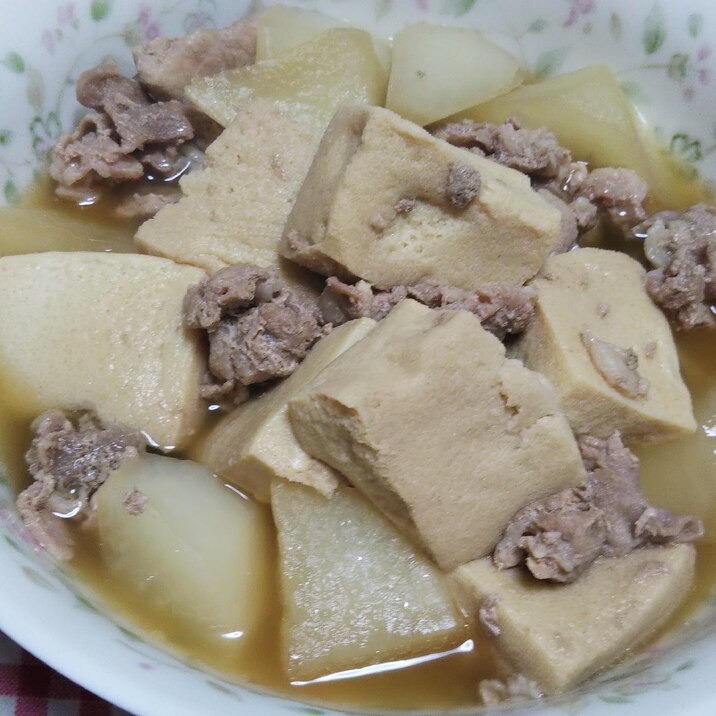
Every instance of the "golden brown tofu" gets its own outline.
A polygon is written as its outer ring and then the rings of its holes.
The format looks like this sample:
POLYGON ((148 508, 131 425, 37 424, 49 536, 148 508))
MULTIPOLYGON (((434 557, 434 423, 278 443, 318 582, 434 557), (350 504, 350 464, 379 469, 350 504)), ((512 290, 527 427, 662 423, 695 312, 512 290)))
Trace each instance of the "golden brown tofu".
POLYGON ((335 274, 350 279, 358 276, 381 288, 413 283, 424 277, 438 278, 463 289, 473 289, 487 283, 502 282, 521 284, 535 275, 560 237, 560 212, 532 190, 526 176, 435 138, 421 128, 385 109, 350 106, 339 109, 325 134, 287 222, 281 249, 282 255, 325 275, 335 274))
POLYGON ((526 369, 519 361, 506 359, 503 345, 483 328, 475 315, 462 311, 434 311, 409 299, 399 304, 371 333, 328 366, 313 386, 289 403, 290 419, 299 442, 307 452, 341 472, 395 522, 418 539, 443 568, 450 568, 485 555, 494 545, 509 519, 525 504, 586 479, 572 431, 558 409, 552 389, 540 375, 526 369))
POLYGON ((207 149, 204 168, 189 173, 179 181, 184 195, 177 203, 165 207, 154 217, 140 226, 136 236, 137 245, 144 251, 214 271, 231 264, 246 263, 267 266, 277 264, 277 246, 298 190, 310 165, 319 137, 314 129, 285 116, 269 101, 254 99, 244 105, 234 121, 207 149))
POLYGON ((197 456, 199 461, 210 466, 215 472, 263 502, 269 502, 271 478, 280 478, 312 487, 329 497, 338 485, 339 477, 333 469, 308 455, 298 443, 291 428, 288 416, 288 402, 312 384, 328 364, 371 331, 376 324, 369 317, 349 322, 337 328, 317 343, 296 371, 288 378, 262 396, 238 407, 229 415, 221 419, 202 443, 197 456))
POLYGON ((196 335, 182 326, 182 304, 187 288, 206 276, 200 269, 149 256, 75 252, 35 254, 0 258, 0 293, 4 296, 3 319, 0 323, 0 360, 5 374, 35 398, 35 413, 51 408, 89 408, 105 422, 124 424, 147 433, 162 447, 181 446, 198 430, 206 413, 198 396, 204 361, 196 335))
POLYGON ((668 322, 644 291, 644 269, 634 260, 622 253, 597 249, 585 248, 551 257, 546 263, 543 274, 532 284, 538 291, 536 317, 516 347, 516 353, 530 368, 546 375, 555 387, 560 405, 575 431, 605 438, 618 428, 627 442, 654 441, 694 431, 696 427, 689 393, 680 375, 678 356, 668 322))
POLYGON ((571 584, 549 584, 535 580, 520 568, 499 571, 488 557, 462 566, 453 574, 459 583, 471 593, 477 608, 484 597, 494 596, 496 619, 500 634, 493 637, 497 649, 515 669, 537 682, 546 693, 562 692, 576 685, 612 662, 628 649, 652 635, 668 618, 688 592, 694 576, 695 551, 692 545, 680 545, 644 547, 619 558, 599 558, 584 575, 571 584))

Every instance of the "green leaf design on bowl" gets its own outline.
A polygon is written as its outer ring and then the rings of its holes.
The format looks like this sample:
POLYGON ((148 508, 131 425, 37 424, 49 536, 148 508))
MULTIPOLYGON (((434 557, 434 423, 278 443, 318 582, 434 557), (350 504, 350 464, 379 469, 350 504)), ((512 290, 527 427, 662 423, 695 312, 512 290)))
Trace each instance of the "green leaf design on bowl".
POLYGON ((615 696, 600 696, 599 699, 604 702, 610 704, 626 704, 631 703, 631 699, 624 696, 613 695, 615 696))
POLYGON ((76 606, 82 610, 96 614, 100 613, 97 607, 93 604, 86 598, 79 594, 75 594, 76 602, 76 606))
POLYGON ((643 40, 643 44, 645 52, 650 55, 655 53, 663 44, 665 40, 666 32, 663 13, 660 6, 657 3, 646 17, 644 23, 643 40))
POLYGON ((23 573, 32 583, 49 591, 56 592, 58 591, 57 587, 45 576, 33 567, 24 564, 21 568, 23 573))
POLYGON ((102 20, 109 15, 112 7, 112 0, 92 0, 90 8, 90 14, 93 21, 98 22, 102 20))
POLYGON ((700 34, 703 26, 703 16, 699 13, 694 13, 688 16, 688 30, 690 35, 695 38, 700 34))
POLYGON ((476 0, 443 0, 440 10, 441 13, 448 14, 458 17, 465 15, 471 10, 476 3, 476 0))
POLYGON ((16 52, 8 52, 5 56, 1 63, 13 72, 20 74, 25 71, 25 63, 21 55, 16 52))
POLYGON ((609 21, 609 31, 611 35, 615 40, 619 41, 622 36, 622 22, 620 16, 616 13, 611 13, 609 21))
POLYGON ((541 80, 556 73, 563 63, 570 50, 570 47, 563 47, 547 51, 538 56, 534 64, 533 71, 535 76, 535 80, 541 80))
POLYGON ((205 683, 210 687, 215 690, 223 694, 233 697, 235 700, 240 701, 242 700, 241 695, 227 686, 211 679, 207 679, 205 683))

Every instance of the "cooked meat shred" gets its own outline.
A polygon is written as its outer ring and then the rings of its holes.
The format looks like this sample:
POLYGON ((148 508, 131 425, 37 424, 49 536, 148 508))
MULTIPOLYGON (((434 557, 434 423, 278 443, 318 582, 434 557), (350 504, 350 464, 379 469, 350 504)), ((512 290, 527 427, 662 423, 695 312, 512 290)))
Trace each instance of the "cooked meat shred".
POLYGON ((652 216, 633 230, 634 235, 643 239, 646 258, 654 268, 647 276, 646 288, 653 301, 662 308, 678 330, 687 331, 700 328, 716 328, 716 207, 698 204, 683 212, 662 212, 652 216))
POLYGON ((482 701, 483 705, 490 707, 508 701, 540 699, 543 695, 537 684, 520 673, 511 675, 505 679, 482 679, 478 685, 478 692, 482 701))
POLYGON ((633 225, 643 220, 646 216, 643 205, 647 192, 647 185, 636 172, 623 168, 613 168, 608 167, 592 169, 579 188, 579 196, 586 198, 598 207, 607 210, 611 217, 619 224, 633 225))
POLYGON ((326 286, 319 300, 319 305, 325 322, 337 325, 356 318, 365 317, 382 320, 394 306, 406 298, 411 298, 433 308, 441 308, 470 311, 478 317, 485 328, 502 340, 506 335, 520 333, 525 330, 534 314, 535 292, 532 288, 497 284, 469 292, 449 285, 434 279, 426 278, 410 286, 398 286, 386 291, 374 291, 368 282, 360 281, 353 285, 344 283, 334 276, 326 280, 326 286))
POLYGON ((76 87, 77 98, 80 103, 109 117, 120 139, 122 148, 127 154, 147 146, 180 144, 193 138, 194 132, 181 104, 175 101, 152 103, 137 81, 121 75, 114 64, 106 62, 81 74, 76 87))
POLYGON ((269 302, 252 307, 233 320, 224 320, 210 333, 210 347, 209 368, 213 375, 226 381, 235 380, 244 386, 289 376, 298 366, 318 338, 323 334, 315 306, 296 294, 284 292, 269 302))
POLYGON ((173 38, 160 37, 152 40, 146 45, 133 51, 140 83, 155 97, 162 100, 173 99, 186 101, 185 88, 193 78, 213 75, 225 70, 244 66, 255 62, 256 46, 256 26, 254 20, 246 19, 234 23, 228 27, 216 30, 199 29, 183 37, 173 38))
POLYGON ((484 597, 481 601, 478 611, 478 618, 481 625, 487 634, 494 636, 498 636, 502 633, 497 612, 497 606, 498 598, 496 594, 491 594, 484 597))
POLYGON ((402 198, 395 203, 394 207, 395 213, 404 215, 410 213, 414 208, 416 204, 416 198, 402 198))
POLYGON ((184 320, 187 326, 194 328, 215 329, 224 317, 236 317, 250 307, 270 301, 284 289, 276 268, 262 268, 248 264, 238 264, 221 269, 188 290, 184 304, 184 320))
POLYGON ((148 499, 146 495, 137 489, 133 489, 126 494, 123 499, 123 505, 128 514, 135 516, 139 515, 143 513, 148 499))
POLYGON ((525 129, 513 118, 501 124, 481 123, 466 119, 459 122, 446 123, 433 128, 434 136, 528 175, 535 189, 541 189, 552 194, 564 203, 556 205, 563 214, 562 236, 555 249, 555 253, 571 249, 577 239, 573 234, 581 235, 593 227, 597 220, 598 211, 605 213, 621 226, 629 227, 644 219, 645 215, 642 205, 646 195, 647 186, 632 170, 617 168, 599 168, 589 172, 585 163, 573 161, 570 151, 560 145, 555 135, 545 128, 525 129))
POLYGON ((138 180, 144 175, 144 168, 139 160, 125 152, 116 140, 108 116, 98 113, 90 113, 82 119, 72 133, 61 137, 53 150, 49 173, 58 185, 56 191, 58 196, 81 203, 95 200, 102 190, 98 185, 103 179, 118 182, 138 180))
MULTIPOLYGON (((58 183, 57 194, 61 197, 74 200, 93 201, 100 197, 105 186, 113 187, 122 182, 136 182, 148 174, 172 177, 182 173, 193 161, 178 149, 194 138, 194 131, 181 103, 174 101, 153 103, 136 80, 122 76, 112 63, 104 63, 81 74, 77 86, 77 97, 80 102, 94 111, 82 119, 73 132, 60 138, 52 153, 50 175, 58 183)), ((145 215, 152 206, 146 201, 142 208, 145 215)), ((156 201, 152 207, 162 208, 156 201)))
POLYGON ((434 132, 435 136, 457 146, 464 147, 504 165, 534 177, 552 178, 558 175, 562 167, 572 161, 569 151, 560 146, 554 134, 543 128, 535 130, 524 129, 513 118, 499 125, 478 122, 466 119, 458 123, 450 123, 438 127, 434 132))
POLYGON ((171 192, 135 192, 125 197, 114 207, 113 212, 114 216, 121 219, 135 219, 144 220, 152 217, 160 210, 166 206, 177 202, 181 195, 178 190, 171 192))
POLYGON ((83 73, 78 80, 76 90, 78 102, 95 111, 82 119, 73 132, 60 138, 52 153, 50 175, 57 184, 56 193, 62 198, 80 203, 95 203, 106 189, 114 189, 119 183, 131 182, 129 196, 138 195, 139 199, 128 199, 116 212, 120 218, 149 218, 166 204, 153 194, 139 189, 139 180, 172 181, 200 164, 204 148, 219 134, 221 128, 186 101, 184 89, 191 79, 251 63, 255 60, 256 28, 252 20, 243 20, 221 30, 198 30, 182 38, 157 38, 135 51, 138 79, 123 76, 112 63, 106 62, 83 73))
MULTIPOLYGON (((586 328, 581 335, 581 339, 595 368, 610 386, 626 397, 634 399, 643 398, 647 395, 649 388, 649 381, 638 374, 638 356, 632 348, 625 349, 600 339, 586 328)), ((608 313, 608 307, 604 315, 608 313)))
POLYGON ((524 564, 537 579, 565 582, 574 581, 599 556, 620 557, 643 545, 693 541, 703 536, 703 525, 697 517, 677 515, 667 510, 651 506, 642 493, 639 481, 639 460, 624 444, 618 431, 606 440, 589 436, 581 436, 578 441, 588 478, 584 486, 566 489, 548 498, 534 502, 518 512, 509 523, 492 556, 497 568, 504 569, 524 564))
POLYGON ((73 553, 71 541, 65 533, 61 520, 87 517, 90 497, 123 462, 136 456, 145 449, 146 441, 140 433, 120 426, 104 427, 92 413, 86 412, 66 414, 58 410, 50 410, 34 421, 31 446, 26 455, 28 469, 33 481, 18 497, 17 504, 20 515, 36 540, 58 559, 70 559, 73 553))
POLYGON ((287 291, 283 288, 275 268, 262 268, 250 265, 236 265, 222 269, 189 289, 184 301, 184 322, 187 327, 207 330, 209 344, 209 370, 213 379, 205 383, 202 395, 212 400, 232 394, 236 403, 248 398, 247 386, 290 375, 298 366, 317 339, 325 333, 317 306, 307 295, 287 291))
POLYGON ((459 162, 455 162, 449 165, 446 183, 445 194, 450 204, 457 209, 464 209, 479 195, 481 187, 481 178, 479 172, 471 166, 459 162))

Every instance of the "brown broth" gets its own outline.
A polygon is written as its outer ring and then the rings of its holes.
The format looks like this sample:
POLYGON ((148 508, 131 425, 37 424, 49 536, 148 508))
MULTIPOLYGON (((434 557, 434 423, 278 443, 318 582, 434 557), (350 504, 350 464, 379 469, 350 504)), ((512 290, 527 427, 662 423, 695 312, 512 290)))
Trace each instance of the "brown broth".
MULTIPOLYGON (((78 552, 72 566, 80 578, 94 590, 104 604, 157 642, 191 661, 234 680, 303 700, 345 705, 355 708, 399 708, 432 711, 478 705, 477 683, 481 679, 499 676, 499 663, 487 640, 478 634, 448 655, 429 655, 415 660, 365 669, 307 684, 290 684, 282 670, 279 635, 281 612, 278 591, 274 586, 255 596, 264 606, 262 627, 250 641, 237 642, 176 625, 170 613, 154 610, 130 587, 113 582, 102 560, 101 547, 96 536, 77 534, 78 552)), ((677 337, 685 380, 695 398, 695 409, 700 426, 699 433, 671 443, 639 449, 645 493, 658 504, 680 511, 696 513, 705 520, 707 538, 697 545, 697 577, 689 595, 660 634, 683 625, 698 604, 711 593, 716 583, 716 357, 716 332, 677 337)), ((31 419, 37 414, 31 390, 23 390, 0 363, 0 394, 4 395, 0 411, 0 460, 5 464, 17 490, 27 481, 22 457, 29 440, 31 419)), ((29 194, 23 205, 41 210, 50 208, 70 215, 86 217, 99 225, 117 226, 107 216, 107 206, 74 209, 56 201, 44 184, 29 194)), ((266 551, 265 558, 277 570, 275 539, 266 551)), ((37 250, 68 249, 48 241, 37 250)), ((132 250, 126 241, 120 240, 115 250, 132 250)), ((265 520, 273 527, 269 508, 262 507, 265 520)), ((604 246, 610 237, 603 233, 596 242, 604 246)), ((123 228, 130 237, 134 227, 126 223, 123 228)), ((701 198, 704 190, 688 189, 701 198)))

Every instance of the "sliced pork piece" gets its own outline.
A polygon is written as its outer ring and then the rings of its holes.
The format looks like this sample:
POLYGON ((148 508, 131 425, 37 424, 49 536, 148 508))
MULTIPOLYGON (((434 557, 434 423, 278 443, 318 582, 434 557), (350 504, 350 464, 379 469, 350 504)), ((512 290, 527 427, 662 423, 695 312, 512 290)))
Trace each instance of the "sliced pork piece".
POLYGON ((618 224, 630 226, 644 219, 646 215, 643 206, 647 191, 647 185, 636 172, 623 168, 613 168, 607 167, 592 170, 581 185, 579 189, 578 195, 587 199, 598 207, 606 210, 609 214, 618 224))
POLYGON ((461 121, 439 125, 433 130, 434 135, 456 146, 465 148, 528 175, 536 188, 546 190, 566 204, 559 207, 563 214, 563 238, 555 249, 555 253, 571 248, 575 243, 571 238, 575 232, 582 234, 594 227, 599 209, 606 213, 621 226, 629 227, 645 218, 643 204, 647 190, 645 182, 632 170, 620 168, 598 168, 589 172, 585 163, 573 161, 571 153, 559 144, 554 134, 544 128, 534 130, 522 128, 513 118, 501 124, 481 123, 466 119, 461 121))
POLYGON ((73 545, 62 524, 61 519, 86 518, 90 497, 124 461, 138 456, 145 449, 145 440, 139 432, 118 426, 104 427, 92 413, 66 414, 56 409, 42 414, 34 423, 31 446, 26 455, 28 469, 33 481, 17 498, 18 511, 34 538, 56 559, 70 559, 73 554, 73 545))
POLYGON ((144 169, 140 161, 125 152, 115 138, 109 118, 105 114, 93 112, 83 118, 72 133, 62 136, 53 150, 49 172, 51 177, 57 184, 56 193, 61 197, 81 203, 94 201, 101 192, 99 184, 102 180, 109 180, 113 182, 137 180, 143 176, 144 169))
POLYGON ((636 236, 644 239, 644 248, 647 259, 654 268, 647 276, 646 287, 650 296, 665 312, 677 329, 685 331, 701 328, 716 328, 716 207, 698 204, 683 212, 662 212, 654 215, 633 230, 636 236))
POLYGON ((254 62, 256 53, 256 26, 253 20, 248 19, 236 22, 229 26, 218 30, 199 29, 185 36, 174 38, 159 37, 134 50, 134 59, 138 73, 138 80, 158 99, 187 101, 183 90, 193 78, 213 75, 227 69, 241 67, 254 62))
POLYGON ((215 384, 208 382, 202 390, 203 397, 214 398, 235 393, 240 403, 247 397, 246 386, 290 375, 298 366, 314 343, 325 333, 315 300, 307 293, 283 290, 276 268, 263 268, 244 264, 224 268, 189 289, 184 300, 184 322, 187 327, 207 330, 209 345, 209 369, 215 384))
POLYGON ((470 149, 499 163, 534 177, 546 179, 558 176, 571 161, 571 155, 568 150, 560 146, 555 135, 544 128, 533 130, 522 128, 513 118, 499 125, 480 123, 469 120, 442 125, 435 130, 434 135, 456 146, 460 146, 470 149))
POLYGON ((355 318, 368 317, 381 321, 394 306, 406 298, 411 298, 431 308, 443 308, 469 311, 477 316, 486 329, 502 340, 506 335, 520 333, 525 330, 534 313, 535 292, 529 287, 502 285, 491 285, 475 291, 466 291, 428 277, 410 286, 396 286, 387 291, 375 290, 366 282, 360 281, 355 284, 347 284, 334 277, 329 277, 319 302, 325 321, 336 325, 355 318))
POLYGON ((639 482, 639 462, 635 455, 623 445, 620 434, 616 431, 608 440, 587 436, 580 437, 579 444, 588 477, 587 486, 566 489, 546 499, 532 503, 518 512, 508 525, 493 554, 494 563, 503 570, 523 563, 536 578, 558 582, 571 582, 578 578, 599 556, 620 557, 643 545, 691 542, 703 536, 703 525, 697 517, 676 515, 668 510, 652 507, 643 495, 639 482))

